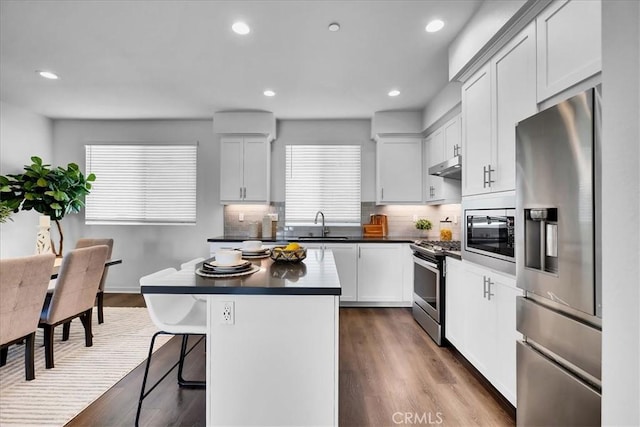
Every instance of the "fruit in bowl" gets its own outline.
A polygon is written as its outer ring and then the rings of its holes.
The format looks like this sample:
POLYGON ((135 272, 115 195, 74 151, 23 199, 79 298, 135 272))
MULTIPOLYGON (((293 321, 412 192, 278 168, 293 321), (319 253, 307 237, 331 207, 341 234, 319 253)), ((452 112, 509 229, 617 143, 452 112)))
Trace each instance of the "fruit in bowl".
POLYGON ((306 258, 306 248, 302 247, 298 243, 292 242, 285 246, 277 246, 272 249, 270 255, 271 259, 277 262, 299 262, 306 258))

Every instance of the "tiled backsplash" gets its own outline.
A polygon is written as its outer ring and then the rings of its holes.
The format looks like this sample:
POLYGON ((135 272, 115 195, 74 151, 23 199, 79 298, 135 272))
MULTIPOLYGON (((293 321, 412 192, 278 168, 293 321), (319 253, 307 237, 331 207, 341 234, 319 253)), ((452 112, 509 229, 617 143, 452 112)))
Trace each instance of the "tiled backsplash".
MULTIPOLYGON (((439 205, 389 205, 377 206, 372 202, 363 202, 361 208, 362 224, 369 223, 370 214, 386 214, 388 218, 388 236, 394 236, 424 238, 432 240, 440 240, 440 221, 448 217, 452 221, 451 226, 454 240, 460 240, 461 236, 462 219, 461 205, 457 204, 439 205), (432 229, 425 233, 415 228, 413 217, 428 219, 432 224, 432 229)), ((262 217, 268 213, 278 213, 278 227, 277 225, 278 236, 282 236, 284 232, 284 203, 280 202, 269 205, 228 205, 224 207, 224 235, 253 237, 251 231, 252 223, 257 223, 258 230, 262 230, 262 217), (238 221, 241 212, 244 216, 244 221, 238 221)), ((333 235, 352 235, 355 230, 351 228, 337 231, 335 227, 330 227, 333 235)), ((295 230, 301 235, 308 234, 308 230, 295 230)))

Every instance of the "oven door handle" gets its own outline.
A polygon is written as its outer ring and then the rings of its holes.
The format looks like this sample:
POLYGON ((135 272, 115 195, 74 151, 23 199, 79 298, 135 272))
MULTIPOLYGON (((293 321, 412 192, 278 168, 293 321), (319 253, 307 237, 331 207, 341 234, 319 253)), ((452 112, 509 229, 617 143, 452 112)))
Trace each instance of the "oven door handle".
POLYGON ((414 256, 414 263, 415 263, 424 267, 435 273, 439 273, 439 271, 438 266, 434 263, 429 262, 420 258, 416 256, 414 256))

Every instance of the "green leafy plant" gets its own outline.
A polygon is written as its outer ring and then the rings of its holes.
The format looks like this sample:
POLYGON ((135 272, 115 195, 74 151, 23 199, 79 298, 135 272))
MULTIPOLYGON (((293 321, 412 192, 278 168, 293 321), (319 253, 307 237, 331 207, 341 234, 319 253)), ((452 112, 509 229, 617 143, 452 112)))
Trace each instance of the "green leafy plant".
POLYGON ((3 203, 0 203, 0 223, 4 223, 8 221, 8 220, 12 221, 14 220, 10 217, 13 213, 13 209, 3 203))
POLYGON ((58 251, 52 241, 52 247, 56 256, 62 256, 64 238, 61 226, 59 221, 67 214, 80 212, 84 205, 84 198, 91 190, 91 182, 95 181, 95 175, 91 174, 85 177, 76 163, 69 163, 66 168, 61 167, 51 168, 49 164, 44 164, 41 158, 35 156, 31 158, 32 164, 24 167, 25 172, 20 174, 9 174, 5 176, 0 176, 0 204, 16 212, 20 210, 34 210, 43 215, 49 216, 56 224, 60 238, 58 251))
POLYGON ((415 224, 416 229, 421 230, 430 230, 432 227, 432 223, 427 219, 426 219, 422 218, 424 219, 419 219, 415 224))

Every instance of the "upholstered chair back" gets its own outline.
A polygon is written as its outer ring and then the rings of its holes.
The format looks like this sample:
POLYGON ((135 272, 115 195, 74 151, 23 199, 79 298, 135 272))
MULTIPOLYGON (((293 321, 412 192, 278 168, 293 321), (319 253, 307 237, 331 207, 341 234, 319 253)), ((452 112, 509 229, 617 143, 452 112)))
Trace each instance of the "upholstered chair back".
POLYGON ((99 245, 85 248, 75 249, 65 255, 51 300, 47 310, 41 314, 41 323, 54 324, 76 315, 93 307, 96 295, 103 273, 105 263, 109 249, 107 245, 99 245))
POLYGON ((0 344, 6 344, 34 332, 37 328, 40 315, 45 299, 50 278, 53 272, 55 257, 53 253, 0 260, 0 344))
MULTIPOLYGON (((107 255, 107 259, 111 259, 114 241, 114 239, 108 238, 82 238, 77 241, 76 245, 76 249, 100 245, 106 245, 109 249, 107 255)), ((99 286, 99 290, 104 291, 105 284, 109 268, 105 268, 99 286)))

